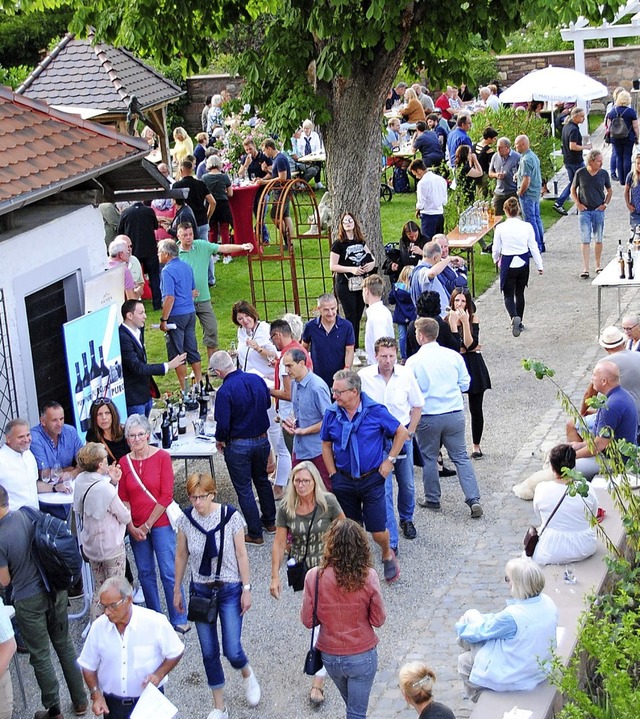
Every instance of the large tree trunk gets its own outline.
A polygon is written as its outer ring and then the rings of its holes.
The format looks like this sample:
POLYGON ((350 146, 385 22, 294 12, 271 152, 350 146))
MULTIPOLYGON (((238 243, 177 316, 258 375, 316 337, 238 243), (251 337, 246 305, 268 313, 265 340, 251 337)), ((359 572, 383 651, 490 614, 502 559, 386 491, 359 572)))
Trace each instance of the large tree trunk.
POLYGON ((326 97, 332 120, 324 127, 324 137, 327 159, 327 179, 332 195, 332 237, 336 238, 340 216, 345 212, 350 212, 358 219, 370 248, 374 254, 380 268, 384 259, 380 219, 380 193, 382 150, 382 114, 385 100, 400 66, 406 47, 400 46, 391 53, 382 52, 374 63, 364 68, 358 67, 350 78, 339 77, 317 89, 326 97))

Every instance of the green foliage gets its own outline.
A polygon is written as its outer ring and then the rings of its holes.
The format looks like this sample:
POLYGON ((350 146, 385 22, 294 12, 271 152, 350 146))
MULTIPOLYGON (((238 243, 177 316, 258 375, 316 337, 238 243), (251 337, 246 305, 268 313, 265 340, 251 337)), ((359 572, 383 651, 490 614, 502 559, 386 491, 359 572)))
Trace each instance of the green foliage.
POLYGON ((233 166, 237 166, 241 157, 244 153, 243 142, 250 134, 256 143, 256 147, 260 148, 263 141, 271 136, 265 124, 260 122, 253 128, 243 123, 232 127, 227 134, 226 139, 228 144, 228 148, 225 153, 225 157, 233 166))
POLYGON ((32 69, 40 60, 40 50, 47 50, 52 42, 57 42, 66 32, 74 12, 68 7, 55 7, 51 9, 26 13, 19 11, 0 15, 0 66, 7 68, 16 68, 20 66, 27 66, 32 69))
POLYGON ((8 86, 15 90, 26 78, 31 73, 31 68, 24 65, 6 68, 0 65, 0 84, 8 86))
POLYGON ((505 54, 521 54, 573 50, 573 43, 563 41, 560 33, 560 29, 557 25, 553 27, 533 21, 521 29, 508 35, 505 40, 506 47, 505 54))

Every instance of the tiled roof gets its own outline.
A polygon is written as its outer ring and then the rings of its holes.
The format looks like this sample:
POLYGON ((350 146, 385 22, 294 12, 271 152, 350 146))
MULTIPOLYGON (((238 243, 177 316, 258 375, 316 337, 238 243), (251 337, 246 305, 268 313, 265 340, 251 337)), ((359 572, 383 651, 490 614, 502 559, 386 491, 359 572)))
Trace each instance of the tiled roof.
POLYGON ((161 187, 162 183, 154 182, 143 164, 149 148, 144 140, 119 134, 111 128, 77 118, 20 95, 16 95, 8 88, 0 86, 0 215, 63 190, 79 185, 99 176, 117 178, 118 189, 130 189, 127 184, 136 188, 161 187), (120 169, 127 164, 126 173, 120 169))
POLYGON ((143 109, 162 104, 175 99, 184 93, 179 87, 124 49, 118 49, 102 43, 92 44, 92 35, 86 40, 78 40, 69 32, 35 69, 16 92, 44 101, 51 105, 86 107, 113 113, 126 113, 130 96, 135 95, 143 109))

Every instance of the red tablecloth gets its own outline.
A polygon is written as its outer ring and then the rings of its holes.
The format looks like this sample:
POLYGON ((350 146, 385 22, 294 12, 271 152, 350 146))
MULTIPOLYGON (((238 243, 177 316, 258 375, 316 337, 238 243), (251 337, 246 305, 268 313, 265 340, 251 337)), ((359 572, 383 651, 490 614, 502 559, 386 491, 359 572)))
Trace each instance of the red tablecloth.
POLYGON ((233 187, 233 195, 229 199, 230 208, 233 217, 234 237, 234 244, 252 243, 254 247, 253 252, 259 252, 259 246, 255 244, 253 214, 253 205, 255 196, 258 190, 259 185, 247 185, 245 186, 233 187))

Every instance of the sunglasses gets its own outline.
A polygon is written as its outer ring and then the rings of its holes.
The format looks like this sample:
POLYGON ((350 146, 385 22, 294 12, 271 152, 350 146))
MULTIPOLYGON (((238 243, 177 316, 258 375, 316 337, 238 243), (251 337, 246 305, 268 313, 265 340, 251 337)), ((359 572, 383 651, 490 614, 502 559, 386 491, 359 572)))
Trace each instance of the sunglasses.
POLYGON ((110 405, 112 404, 112 400, 110 398, 106 397, 96 399, 93 403, 93 406, 99 407, 103 405, 110 405))

